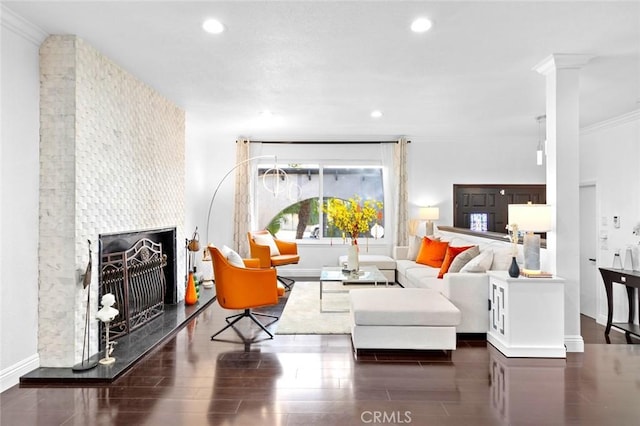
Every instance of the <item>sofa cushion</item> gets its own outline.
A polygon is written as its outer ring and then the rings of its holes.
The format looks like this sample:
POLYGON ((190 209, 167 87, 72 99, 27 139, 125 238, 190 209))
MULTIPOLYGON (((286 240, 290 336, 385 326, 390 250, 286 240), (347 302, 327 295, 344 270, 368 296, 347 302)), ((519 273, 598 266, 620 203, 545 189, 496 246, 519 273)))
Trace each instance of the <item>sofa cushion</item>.
POLYGON ((438 278, 443 278, 444 274, 448 272, 451 264, 458 255, 471 248, 476 246, 466 246, 454 247, 450 246, 447 247, 445 256, 438 275, 438 278))
POLYGON ((436 280, 439 272, 439 268, 435 268, 424 265, 418 265, 422 267, 416 267, 407 269, 405 274, 408 280, 415 284, 418 284, 422 287, 432 287, 428 282, 430 280, 436 280))
POLYGON ((436 291, 427 289, 413 289, 381 288, 379 289, 365 289, 351 290, 350 295, 351 309, 353 320, 356 325, 410 326, 455 326, 461 322, 461 313, 449 300, 436 291))
POLYGON ((485 272, 490 269, 493 261, 493 251, 490 249, 486 249, 477 256, 468 262, 459 272, 472 272, 481 273, 485 272))
POLYGON ((478 246, 472 246, 472 247, 464 251, 455 257, 450 266, 447 272, 452 273, 459 272, 462 268, 464 266, 471 260, 480 254, 480 250, 478 246))
MULTIPOLYGON (((376 266, 380 270, 396 270, 396 260, 390 257, 385 255, 369 254, 359 254, 359 266, 376 266)), ((340 255, 338 261, 338 265, 343 265, 347 263, 348 257, 347 255, 340 255)))
POLYGON ((407 271, 408 269, 420 267, 426 267, 425 265, 421 265, 416 263, 415 261, 411 261, 406 259, 397 259, 396 262, 396 269, 398 274, 401 275, 405 275, 406 277, 407 271))
POLYGON ((427 237, 423 237, 422 243, 415 262, 437 268, 441 267, 445 256, 448 243, 430 239, 427 237))

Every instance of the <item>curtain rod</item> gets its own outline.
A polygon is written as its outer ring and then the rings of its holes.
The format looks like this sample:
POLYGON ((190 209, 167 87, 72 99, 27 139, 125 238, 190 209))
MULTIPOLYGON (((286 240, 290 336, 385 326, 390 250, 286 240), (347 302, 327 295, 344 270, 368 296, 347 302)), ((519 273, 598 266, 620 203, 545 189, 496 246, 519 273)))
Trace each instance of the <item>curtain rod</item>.
MULTIPOLYGON (((249 143, 275 144, 316 144, 320 145, 339 144, 376 144, 397 143, 397 140, 383 141, 259 141, 249 140, 249 143)), ((407 141, 407 143, 411 143, 411 141, 407 141)))

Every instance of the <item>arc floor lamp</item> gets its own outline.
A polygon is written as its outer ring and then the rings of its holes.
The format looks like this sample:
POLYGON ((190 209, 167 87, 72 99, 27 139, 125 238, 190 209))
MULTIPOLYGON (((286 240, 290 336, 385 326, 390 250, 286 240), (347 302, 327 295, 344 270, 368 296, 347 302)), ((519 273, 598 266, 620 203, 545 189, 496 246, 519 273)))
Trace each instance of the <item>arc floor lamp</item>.
MULTIPOLYGON (((237 163, 229 170, 225 174, 218 183, 211 198, 206 219, 206 231, 207 245, 211 244, 210 231, 210 225, 212 210, 217 194, 227 177, 239 167, 255 160, 270 158, 277 162, 277 157, 274 155, 262 155, 251 157, 237 163)), ((209 253, 206 247, 204 247, 203 256, 203 261, 210 261, 209 253)), ((204 278, 203 282, 213 282, 213 276, 204 278)), ((275 169, 278 168, 276 163, 275 169)))

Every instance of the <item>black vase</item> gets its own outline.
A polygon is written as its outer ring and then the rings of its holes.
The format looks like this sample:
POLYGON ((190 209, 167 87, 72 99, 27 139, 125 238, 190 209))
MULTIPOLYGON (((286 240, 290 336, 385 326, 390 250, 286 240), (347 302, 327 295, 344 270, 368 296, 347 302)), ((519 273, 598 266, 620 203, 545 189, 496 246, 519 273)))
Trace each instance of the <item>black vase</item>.
POLYGON ((516 256, 512 257, 512 261, 508 271, 510 277, 515 278, 519 276, 520 270, 518 265, 516 261, 516 256))

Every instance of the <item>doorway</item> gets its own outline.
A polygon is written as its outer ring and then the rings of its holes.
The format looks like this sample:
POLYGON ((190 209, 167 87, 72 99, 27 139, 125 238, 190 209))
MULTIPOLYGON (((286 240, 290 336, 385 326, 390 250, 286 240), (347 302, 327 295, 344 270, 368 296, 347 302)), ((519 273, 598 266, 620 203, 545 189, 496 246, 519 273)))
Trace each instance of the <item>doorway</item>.
POLYGON ((594 184, 580 186, 580 299, 580 313, 595 319, 597 315, 597 291, 596 287, 598 274, 596 259, 597 246, 596 197, 596 185, 594 184))

